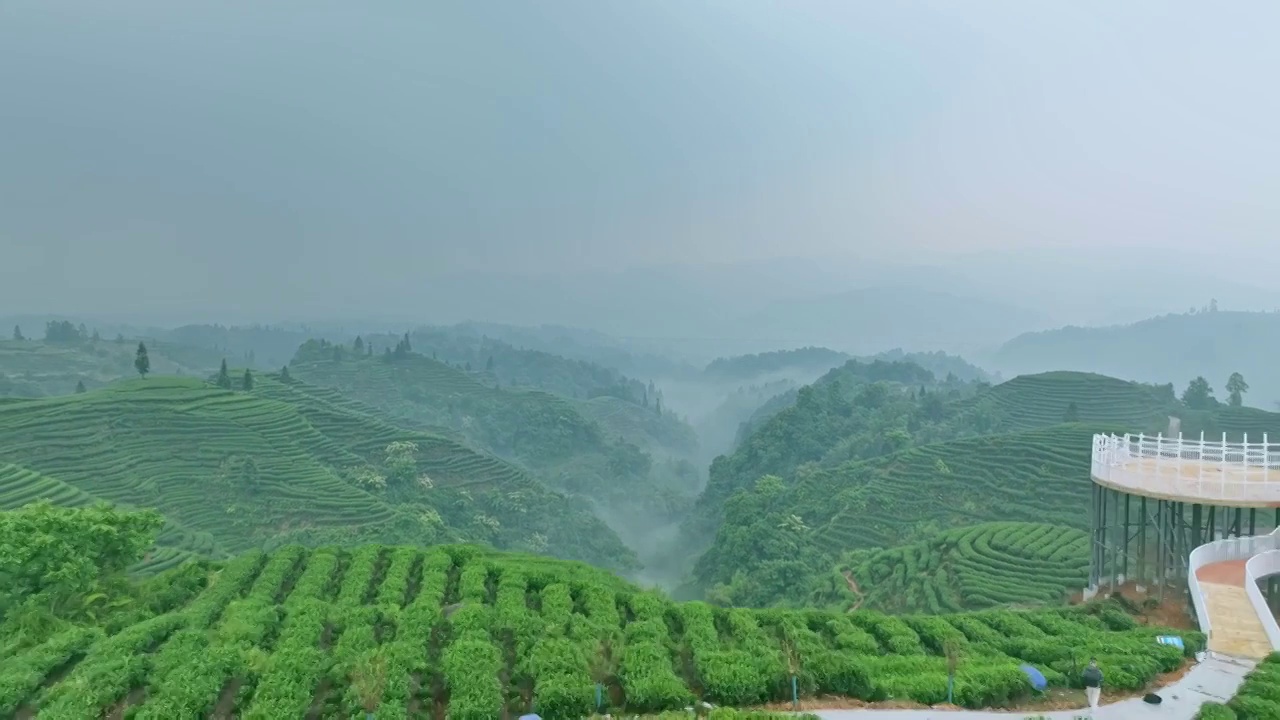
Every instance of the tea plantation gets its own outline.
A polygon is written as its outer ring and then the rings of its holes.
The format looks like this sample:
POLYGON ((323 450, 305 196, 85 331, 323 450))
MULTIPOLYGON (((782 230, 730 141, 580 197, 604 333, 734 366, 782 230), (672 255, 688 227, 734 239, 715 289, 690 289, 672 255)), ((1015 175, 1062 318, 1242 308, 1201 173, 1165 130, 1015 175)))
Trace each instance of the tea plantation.
MULTIPOLYGON (((585 565, 483 550, 474 546, 318 548, 292 545, 230 559, 204 582, 192 582, 191 568, 178 568, 171 591, 155 581, 154 611, 99 628, 73 625, 0 661, 0 715, 55 720, 127 715, 141 719, 350 717, 364 710, 379 718, 493 719, 533 710, 550 720, 584 717, 596 710, 654 712, 684 708, 698 697, 719 705, 746 706, 791 699, 792 677, 801 696, 836 695, 870 701, 896 699, 936 705, 947 697, 947 647, 960 652, 954 702, 966 707, 1010 706, 1032 692, 1019 664, 1034 664, 1054 687, 1072 684, 1085 658, 1095 654, 1108 669, 1109 688, 1136 690, 1185 663, 1184 651, 1156 643, 1155 636, 1170 631, 1136 626, 1132 618, 1108 604, 1056 610, 893 617, 881 613, 722 609, 699 603, 674 603, 585 565)), ((1203 647, 1203 635, 1188 633, 1186 657, 1203 647)))
POLYGON ((163 547, 215 555, 293 541, 311 545, 327 543, 481 541, 500 547, 538 550, 619 569, 634 565, 634 557, 613 532, 585 508, 547 490, 521 469, 444 437, 399 429, 324 390, 259 377, 253 393, 225 391, 195 379, 155 377, 122 382, 84 394, 0 403, 0 468, 0 502, 9 507, 41 497, 72 505, 98 500, 161 510, 172 527, 161 539, 163 547), (412 443, 411 465, 404 480, 392 479, 383 450, 394 442, 412 443), (385 488, 364 481, 368 477, 383 478, 385 488))
POLYGON ((887 550, 854 553, 839 571, 852 573, 860 592, 861 607, 894 612, 942 613, 1014 604, 1058 605, 1087 584, 1088 534, 1080 529, 1028 522, 983 523, 948 531, 928 541, 887 550))

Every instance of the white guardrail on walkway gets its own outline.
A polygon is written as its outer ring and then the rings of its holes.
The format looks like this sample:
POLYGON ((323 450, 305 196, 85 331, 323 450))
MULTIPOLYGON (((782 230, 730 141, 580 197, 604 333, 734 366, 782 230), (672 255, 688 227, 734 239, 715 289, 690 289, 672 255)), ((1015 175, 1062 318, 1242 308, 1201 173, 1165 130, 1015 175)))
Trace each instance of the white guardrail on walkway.
POLYGON ((1280 444, 1271 444, 1264 433, 1261 442, 1249 442, 1247 434, 1242 443, 1227 443, 1225 433, 1221 441, 1175 437, 1132 435, 1119 436, 1097 434, 1093 439, 1092 475, 1108 484, 1140 493, 1175 498, 1191 498, 1210 503, 1214 501, 1255 504, 1280 503, 1280 444))
MULTIPOLYGON (((1188 583, 1192 600, 1201 631, 1212 639, 1212 629, 1204 592, 1197 577, 1197 571, 1206 566, 1221 562, 1244 560, 1280 550, 1280 528, 1268 534, 1216 540, 1199 546, 1190 552, 1189 561, 1188 583)), ((1246 563, 1246 592, 1265 628, 1270 620, 1271 627, 1277 625, 1255 583, 1250 583, 1248 573, 1248 563, 1246 563)), ((1280 628, 1276 628, 1276 635, 1272 640, 1273 648, 1280 649, 1276 643, 1280 638, 1280 628)), ((1280 552, 1276 552, 1277 571, 1280 571, 1280 552)))
POLYGON ((1273 650, 1280 650, 1280 628, 1258 584, 1260 580, 1272 575, 1280 574, 1280 550, 1270 550, 1259 553, 1248 560, 1245 566, 1245 588, 1251 602, 1262 623, 1273 650))

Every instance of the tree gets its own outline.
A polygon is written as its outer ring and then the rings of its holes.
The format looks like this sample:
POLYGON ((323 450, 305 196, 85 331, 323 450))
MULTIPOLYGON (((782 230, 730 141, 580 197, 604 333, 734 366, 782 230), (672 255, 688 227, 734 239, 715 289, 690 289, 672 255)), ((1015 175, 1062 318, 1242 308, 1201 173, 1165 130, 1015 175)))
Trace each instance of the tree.
POLYGON ((115 344, 124 344, 125 339, 122 333, 118 333, 115 339, 115 344))
POLYGON ((82 394, 86 392, 86 388, 82 380, 79 380, 75 388, 75 394, 82 394))
POLYGON ((249 368, 246 368, 242 380, 243 389, 247 391, 252 390, 254 385, 254 380, 249 368))
POLYGON ((492 355, 489 355, 486 364, 485 370, 488 372, 492 372, 494 367, 494 360, 492 355))
POLYGON ((1070 401, 1064 415, 1064 422, 1072 423, 1080 421, 1078 407, 1075 401, 1070 401))
POLYGON ((288 370, 288 366, 282 366, 281 375, 281 381, 287 383, 291 381, 291 377, 288 370))
POLYGON ((92 334, 91 341, 96 344, 101 340, 99 332, 95 329, 92 334))
POLYGON ((62 508, 43 500, 0 515, 0 579, 0 615, 16 604, 40 597, 46 607, 61 607, 65 601, 78 594, 82 600, 110 576, 123 574, 125 569, 140 559, 143 553, 154 541, 165 519, 155 510, 121 511, 103 503, 81 508, 62 508))
POLYGON ((1238 407, 1242 406, 1242 396, 1249 390, 1249 386, 1239 372, 1233 372, 1230 376, 1225 387, 1229 394, 1228 400, 1230 405, 1234 407, 1238 407))
POLYGON ((1182 397, 1182 402, 1191 410, 1202 410, 1210 408, 1216 401, 1213 397, 1213 390, 1205 378, 1198 376, 1190 382, 1182 397))
POLYGON ((418 450, 417 444, 410 441, 397 441, 389 444, 384 448, 385 458, 384 464, 389 479, 397 481, 407 481, 413 479, 417 473, 417 462, 416 457, 418 450))
POLYGON ((148 353, 144 343, 140 341, 135 354, 134 366, 139 375, 144 379, 150 371, 150 363, 148 353))
POLYGON ((25 340, 25 337, 23 335, 19 326, 15 324, 13 331, 13 339, 19 341, 25 340))
POLYGON ((357 336, 353 344, 354 350, 357 352, 364 352, 364 342, 361 336, 357 336))
POLYGON ((224 358, 221 363, 220 369, 216 381, 216 385, 221 388, 229 390, 232 389, 232 384, 229 375, 228 367, 225 358, 224 358))

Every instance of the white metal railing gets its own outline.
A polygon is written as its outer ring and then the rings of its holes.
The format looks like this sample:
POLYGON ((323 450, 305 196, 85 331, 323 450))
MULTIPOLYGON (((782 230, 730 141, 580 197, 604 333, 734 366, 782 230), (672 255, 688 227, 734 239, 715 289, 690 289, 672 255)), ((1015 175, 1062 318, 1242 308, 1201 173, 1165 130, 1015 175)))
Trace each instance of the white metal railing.
POLYGON ((1280 627, 1259 586, 1259 581, 1273 575, 1280 574, 1280 550, 1268 550, 1255 555, 1245 563, 1245 589, 1253 606, 1261 621, 1273 650, 1280 650, 1280 627))
POLYGON ((1174 437, 1135 435, 1093 435, 1092 475, 1106 483, 1143 493, 1195 498, 1200 500, 1252 504, 1280 503, 1280 444, 1270 444, 1265 433, 1261 442, 1249 443, 1247 434, 1241 443, 1228 443, 1224 432, 1221 440, 1187 439, 1181 435, 1174 437))
MULTIPOLYGON (((1280 527, 1268 534, 1222 539, 1203 544, 1192 550, 1189 557, 1188 587, 1201 631, 1212 641, 1212 624, 1208 612, 1206 596, 1197 577, 1197 571, 1206 566, 1221 562, 1244 560, 1274 554, 1277 564, 1276 572, 1280 572, 1280 527)), ((1269 619, 1273 627, 1275 622, 1254 582, 1249 582, 1248 569, 1250 563, 1246 563, 1246 576, 1245 589, 1265 628, 1269 619)), ((1280 629, 1277 629, 1277 639, 1280 639, 1280 629)), ((1273 640, 1273 647, 1280 647, 1273 640)))

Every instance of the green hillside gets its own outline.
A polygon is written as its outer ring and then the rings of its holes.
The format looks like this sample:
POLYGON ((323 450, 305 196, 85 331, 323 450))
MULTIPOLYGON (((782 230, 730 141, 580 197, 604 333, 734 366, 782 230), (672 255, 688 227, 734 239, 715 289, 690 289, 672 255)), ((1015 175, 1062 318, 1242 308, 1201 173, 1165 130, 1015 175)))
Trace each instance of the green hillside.
POLYGON ((1095 654, 1108 670, 1108 686, 1119 691, 1140 690, 1162 673, 1179 669, 1205 642, 1199 633, 1183 633, 1186 651, 1153 642, 1161 627, 1137 627, 1133 618, 1109 605, 1028 613, 1002 612, 899 618, 872 612, 754 611, 672 601, 632 588, 593 567, 458 546, 425 549, 371 545, 345 549, 290 546, 238 556, 204 581, 198 568, 183 568, 131 593, 136 597, 102 625, 64 624, 9 646, 10 654, 0 662, 0 713, 25 718, 38 706, 40 719, 132 716, 141 720, 195 717, 267 719, 310 717, 447 718, 489 720, 535 711, 548 720, 580 719, 596 711, 622 714, 679 710, 700 699, 730 707, 791 700, 793 675, 800 697, 842 696, 867 703, 891 699, 936 704, 947 698, 945 647, 955 645, 965 656, 955 678, 955 703, 967 707, 1007 707, 1029 699, 1032 690, 1020 664, 1034 663, 1056 689, 1075 684, 1082 657, 1095 654))
MULTIPOLYGON (((224 391, 194 379, 155 377, 128 381, 83 394, 0 404, 0 460, 38 473, 14 489, 28 492, 45 477, 61 481, 49 491, 54 500, 65 486, 96 499, 159 509, 170 523, 231 552, 294 541, 310 544, 380 541, 420 544, 445 540, 483 541, 502 547, 536 550, 613 567, 630 567, 635 561, 617 537, 585 508, 548 491, 522 471, 446 438, 401 430, 317 393, 289 389, 268 377, 260 377, 254 393, 224 391), (401 447, 408 459, 393 458, 385 450, 393 442, 413 443, 401 447)), ((181 541, 178 549, 203 550, 181 541)))
MULTIPOLYGON (((698 499, 694 515, 686 527, 692 544, 704 546, 718 525, 722 506, 733 493, 751 486, 763 475, 789 476, 806 463, 835 465, 848 460, 874 458, 916 443, 953 438, 957 430, 934 431, 954 416, 960 400, 976 386, 960 383, 938 384, 929 372, 911 363, 878 361, 868 364, 851 361, 810 385, 798 390, 792 403, 783 402, 773 415, 761 421, 759 413, 742 428, 746 434, 732 454, 716 458, 710 467, 708 484, 698 499), (917 395, 922 385, 927 393, 917 395)), ((955 428, 968 428, 966 423, 954 423, 955 428)), ((978 431, 969 427, 969 435, 978 431)))
POLYGON ((607 437, 618 437, 637 445, 655 457, 667 457, 679 459, 691 459, 697 457, 700 445, 698 436, 694 429, 671 413, 657 413, 653 409, 611 396, 606 395, 575 402, 574 406, 580 414, 599 425, 607 437))
POLYGON ((1088 524, 1090 451, 1094 426, 1068 425, 1032 431, 978 437, 914 447, 884 457, 827 468, 807 468, 787 482, 769 475, 726 502, 723 521, 709 550, 696 562, 695 579, 704 590, 720 585, 719 596, 736 604, 767 605, 780 601, 801 602, 814 590, 810 577, 825 581, 838 555, 857 548, 885 548, 917 542, 936 533, 977 523, 1000 521, 1040 522, 1081 529, 1088 524))
POLYGON ((304 345, 289 371, 293 377, 334 390, 375 408, 386 417, 420 428, 447 427, 461 434, 472 444, 528 469, 554 489, 596 504, 625 538, 651 534, 654 525, 671 521, 690 504, 697 476, 681 475, 634 444, 607 434, 601 425, 582 415, 573 401, 541 391, 491 387, 461 370, 412 352, 372 357, 348 352, 334 356, 330 346, 304 345))
MULTIPOLYGON (((133 364, 138 341, 94 340, 89 339, 66 342, 50 342, 30 339, 21 341, 2 339, 0 343, 0 396, 33 397, 73 394, 79 382, 89 389, 99 388, 118 379, 136 376, 133 364)), ((210 352, 163 343, 147 343, 152 371, 157 374, 202 376, 218 367, 220 356, 210 352)))
POLYGON ((843 557, 831 583, 852 606, 894 613, 938 613, 989 608, 1004 605, 1060 605, 1087 583, 1088 533, 1084 530, 1031 522, 993 522, 963 527, 938 534, 926 541, 884 550, 855 551, 843 557))

